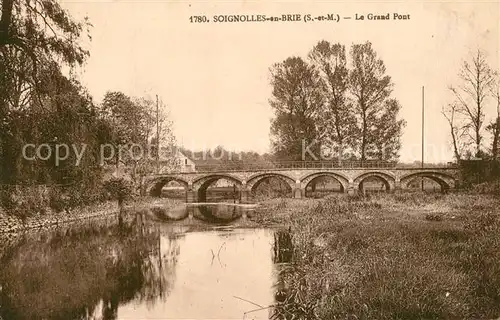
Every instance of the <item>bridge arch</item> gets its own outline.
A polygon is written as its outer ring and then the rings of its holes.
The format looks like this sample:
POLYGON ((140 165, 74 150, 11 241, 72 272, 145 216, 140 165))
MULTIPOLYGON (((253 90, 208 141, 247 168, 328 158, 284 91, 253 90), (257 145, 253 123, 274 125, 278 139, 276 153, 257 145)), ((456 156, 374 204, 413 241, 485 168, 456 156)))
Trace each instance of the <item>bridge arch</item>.
POLYGON ((456 179, 451 175, 445 173, 434 171, 418 171, 420 172, 411 173, 404 176, 400 179, 401 184, 401 188, 408 188, 408 183, 417 178, 428 178, 434 181, 440 185, 442 193, 447 191, 447 190, 455 188, 456 179))
POLYGON ((153 179, 147 183, 147 194, 151 196, 158 197, 162 196, 161 195, 161 191, 164 186, 170 182, 174 181, 177 182, 183 186, 186 192, 188 189, 188 182, 182 179, 177 177, 168 176, 166 177, 161 177, 153 179))
POLYGON ((288 184, 292 190, 293 190, 296 180, 291 177, 285 174, 274 172, 268 172, 264 173, 261 173, 254 175, 249 178, 248 179, 246 184, 248 189, 248 190, 253 191, 255 187, 256 187, 263 181, 268 178, 274 177, 280 179, 288 184))
POLYGON ((391 191, 395 189, 395 178, 393 175, 380 171, 369 171, 371 172, 366 172, 355 177, 353 181, 353 186, 355 190, 360 190, 358 191, 364 192, 363 183, 366 179, 372 178, 376 178, 380 180, 384 185, 386 189, 387 192, 391 191))
MULTIPOLYGON (((285 174, 277 172, 266 172, 264 173, 260 173, 252 176, 248 178, 246 185, 246 192, 248 193, 248 197, 255 197, 256 195, 258 186, 263 182, 270 178, 276 178, 283 182, 286 186, 286 192, 292 197, 295 187, 296 180, 291 177, 285 174)), ((284 195, 280 191, 280 196, 284 195)))
POLYGON ((310 174, 305 176, 300 179, 302 188, 306 190, 307 186, 314 180, 321 177, 330 177, 334 179, 339 182, 341 187, 341 191, 344 192, 348 190, 349 184, 349 179, 343 175, 339 173, 331 172, 318 172, 316 173, 310 174))
POLYGON ((229 174, 218 173, 216 174, 209 174, 199 178, 194 181, 192 186, 193 190, 197 193, 197 198, 199 202, 206 202, 206 198, 207 194, 206 193, 209 186, 213 183, 221 179, 224 179, 233 182, 237 186, 238 190, 238 198, 240 196, 242 181, 236 177, 229 174))

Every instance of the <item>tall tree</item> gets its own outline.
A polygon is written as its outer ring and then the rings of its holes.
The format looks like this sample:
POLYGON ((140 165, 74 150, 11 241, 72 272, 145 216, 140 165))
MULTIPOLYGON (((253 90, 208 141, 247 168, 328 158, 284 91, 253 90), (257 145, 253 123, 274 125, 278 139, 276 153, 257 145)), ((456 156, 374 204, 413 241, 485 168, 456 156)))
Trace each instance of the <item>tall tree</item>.
POLYGON ((485 117, 485 111, 486 99, 489 93, 489 89, 493 80, 493 74, 483 52, 479 50, 471 59, 471 61, 463 61, 459 74, 460 79, 462 83, 456 87, 452 86, 449 88, 455 97, 458 107, 457 111, 465 116, 468 122, 470 131, 468 135, 474 144, 474 153, 476 157, 482 157, 482 153, 481 146, 483 138, 483 128, 485 117))
MULTIPOLYGON (((5 97, 9 107, 7 115, 2 124, 8 131, 3 132, 3 142, 8 145, 2 150, 3 164, 9 163, 8 170, 2 170, 2 181, 13 183, 33 181, 40 183, 44 182, 63 183, 63 178, 72 179, 84 175, 82 166, 69 168, 68 163, 75 162, 74 153, 70 153, 67 160, 56 163, 54 157, 43 163, 32 161, 24 161, 22 154, 23 144, 64 143, 68 145, 84 143, 88 146, 88 152, 94 152, 96 144, 95 129, 97 120, 95 107, 90 96, 77 80, 68 78, 63 75, 56 63, 47 63, 39 68, 37 76, 40 80, 37 90, 37 99, 34 98, 34 88, 26 79, 31 73, 24 73, 29 67, 30 59, 22 52, 18 52, 8 49, 12 54, 8 56, 9 60, 5 64, 10 70, 9 83, 4 83, 9 89, 9 94, 5 97)), ((55 153, 54 144, 51 148, 51 155, 55 153)))
POLYGON ((455 159, 458 161, 462 160, 467 144, 464 138, 467 133, 467 125, 464 124, 463 119, 461 119, 460 115, 457 111, 459 107, 456 103, 448 104, 448 105, 442 109, 442 113, 448 122, 453 150, 455 159))
MULTIPOLYGON (((135 98, 135 103, 138 104, 143 111, 143 118, 141 122, 144 127, 145 139, 146 146, 151 150, 151 155, 155 157, 158 154, 161 164, 161 168, 162 172, 178 169, 180 164, 177 155, 177 144, 173 129, 173 124, 168 107, 159 99, 157 109, 156 102, 148 97, 135 98), (156 149, 159 145, 159 151, 156 149)), ((154 172, 150 161, 143 161, 140 164, 140 169, 142 173, 150 172, 154 172)), ((150 160, 152 159, 143 159, 150 160)))
MULTIPOLYGON (((172 122, 166 109, 163 105, 156 111, 156 103, 147 97, 136 98, 130 97, 121 92, 106 92, 101 108, 101 114, 104 121, 101 132, 105 140, 113 146, 106 152, 114 152, 113 164, 119 169, 120 162, 132 168, 131 177, 136 186, 140 185, 140 176, 157 171, 157 156, 160 161, 160 170, 172 170, 179 167, 175 146, 175 138, 172 131, 172 122), (160 140, 160 150, 157 149, 157 117, 158 119, 158 132, 160 140)), ((104 157, 109 158, 111 154, 106 153, 104 157)))
POLYGON ((323 98, 320 80, 317 70, 299 57, 291 57, 280 63, 275 64, 271 69, 271 82, 273 89, 270 104, 276 115, 271 124, 272 146, 276 155, 281 158, 286 158, 298 160, 308 155, 314 159, 318 154, 320 145, 318 140, 317 123, 318 115, 323 105, 323 98))
POLYGON ((500 75, 496 72, 494 81, 492 81, 490 89, 491 96, 493 97, 496 108, 496 113, 495 117, 487 127, 487 129, 492 135, 492 142, 491 151, 492 159, 497 160, 499 155, 498 156, 500 145, 500 75))
MULTIPOLYGON (((19 146, 18 123, 15 117, 20 108, 24 110, 32 105, 35 97, 39 106, 44 105, 42 88, 43 84, 41 78, 48 66, 56 65, 60 68, 62 64, 71 65, 81 65, 90 53, 81 46, 82 36, 87 33, 90 26, 87 20, 80 22, 76 21, 54 0, 34 0, 30 1, 12 0, 1 0, 0 33, 0 120, 0 168, 12 168, 16 166, 16 156, 19 146)), ((15 173, 9 170, 1 170, 0 183, 15 183, 15 173)))
POLYGON ((104 97, 101 108, 101 114, 107 127, 103 128, 103 132, 113 147, 114 156, 114 164, 118 167, 120 161, 127 164, 131 159, 129 151, 132 144, 144 146, 147 139, 147 131, 145 131, 144 123, 145 111, 141 106, 133 101, 133 99, 121 92, 107 92, 104 97), (127 152, 120 154, 120 148, 127 152))
POLYGON ((369 138, 370 144, 373 145, 373 154, 371 156, 379 160, 394 160, 398 159, 401 146, 401 141, 402 129, 406 126, 406 121, 402 119, 397 119, 401 106, 396 99, 387 99, 384 103, 381 113, 373 122, 377 124, 369 138))
POLYGON ((327 41, 320 41, 312 50, 309 54, 309 58, 318 71, 322 82, 322 92, 325 102, 325 107, 318 120, 321 128, 322 128, 321 137, 331 143, 332 152, 337 153, 340 161, 344 155, 344 150, 350 148, 354 149, 356 144, 355 133, 356 120, 348 96, 348 75, 347 60, 345 46, 340 44, 331 44, 327 41))
POLYGON ((349 73, 349 89, 355 100, 355 108, 361 140, 360 151, 360 157, 362 161, 367 160, 367 148, 370 142, 370 138, 375 134, 374 129, 381 124, 377 122, 384 107, 391 105, 383 103, 389 98, 392 91, 392 85, 390 76, 386 75, 386 69, 382 60, 378 58, 370 42, 362 44, 354 44, 351 48, 350 54, 352 61, 352 68, 349 73))
POLYGON ((62 58, 65 63, 72 64, 82 64, 88 55, 90 53, 80 45, 81 36, 88 31, 90 24, 86 18, 81 22, 75 20, 63 9, 58 1, 52 0, 30 0, 26 1, 16 0, 1 0, 1 6, 0 29, 0 48, 8 47, 15 48, 28 54, 32 60, 34 69, 40 58, 48 55, 52 58, 57 57, 62 58))

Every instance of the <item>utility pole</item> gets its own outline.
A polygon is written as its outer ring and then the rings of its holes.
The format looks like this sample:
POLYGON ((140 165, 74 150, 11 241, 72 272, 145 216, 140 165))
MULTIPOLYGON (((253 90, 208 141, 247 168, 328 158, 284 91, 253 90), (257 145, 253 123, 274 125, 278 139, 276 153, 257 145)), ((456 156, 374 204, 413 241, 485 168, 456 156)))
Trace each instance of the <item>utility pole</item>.
MULTIPOLYGON (((424 86, 422 86, 422 126, 421 149, 422 147, 421 155, 422 159, 421 160, 421 167, 424 168, 424 114, 425 116, 424 109, 424 86)), ((423 192, 424 190, 424 178, 422 178, 421 182, 421 186, 423 192)))
POLYGON ((156 158, 157 174, 161 173, 160 172, 159 156, 160 150, 159 145, 160 147, 159 136, 159 106, 158 95, 156 95, 156 138, 156 148, 157 146, 156 154, 156 158))

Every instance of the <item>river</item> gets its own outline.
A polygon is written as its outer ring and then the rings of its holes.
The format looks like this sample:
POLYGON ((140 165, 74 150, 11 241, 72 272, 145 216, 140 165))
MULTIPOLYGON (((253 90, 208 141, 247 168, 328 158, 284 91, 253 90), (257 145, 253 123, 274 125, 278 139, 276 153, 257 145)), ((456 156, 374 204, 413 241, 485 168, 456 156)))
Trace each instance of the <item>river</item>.
POLYGON ((275 237, 278 231, 264 228, 238 228, 230 224, 213 223, 202 221, 196 223, 151 221, 140 222, 136 219, 121 228, 115 224, 91 223, 85 226, 65 227, 20 237, 3 250, 0 268, 0 315, 4 320, 27 319, 84 319, 88 320, 139 319, 270 319, 279 284, 279 273, 284 261, 280 242, 283 237, 275 237))

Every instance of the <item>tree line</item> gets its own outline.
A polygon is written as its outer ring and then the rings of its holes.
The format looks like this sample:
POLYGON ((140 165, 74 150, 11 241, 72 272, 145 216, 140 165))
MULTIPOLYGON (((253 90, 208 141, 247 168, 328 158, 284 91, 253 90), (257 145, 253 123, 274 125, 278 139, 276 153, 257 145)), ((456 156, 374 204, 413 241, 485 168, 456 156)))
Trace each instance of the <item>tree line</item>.
POLYGON ((301 160, 310 159, 314 160, 325 159, 331 160, 356 159, 363 160, 374 159, 390 161, 398 159, 402 132, 407 122, 397 117, 401 107, 398 100, 392 97, 393 84, 390 76, 386 74, 385 64, 379 57, 370 42, 352 45, 348 52, 343 44, 337 43, 333 44, 324 40, 317 43, 305 58, 294 56, 275 64, 270 68, 272 95, 269 101, 274 113, 274 117, 271 122, 271 144, 275 156, 280 159, 301 160))
POLYGON ((474 158, 499 160, 500 130, 500 72, 491 67, 484 52, 478 49, 474 54, 463 60, 458 73, 458 84, 450 85, 448 89, 451 95, 450 102, 442 108, 442 113, 448 123, 452 146, 455 159, 459 161, 474 158), (487 115, 493 113, 493 117, 489 120, 487 115))
MULTIPOLYGON (((102 179, 107 165, 117 166, 120 161, 133 168, 136 175, 152 169, 150 163, 132 156, 128 153, 108 159, 103 167, 101 156, 101 146, 105 144, 114 146, 135 144, 145 147, 156 144, 157 116, 160 141, 162 145, 175 144, 172 129, 172 123, 163 103, 159 108, 160 112, 156 115, 156 101, 147 97, 131 97, 122 92, 111 91, 106 93, 102 101, 98 104, 75 76, 77 68, 82 67, 90 55, 84 45, 90 38, 91 23, 86 19, 78 21, 72 17, 54 0, 21 1, 17 0, 1 0, 0 37, 0 181, 2 187, 2 206, 15 208, 17 200, 12 198, 13 190, 22 185, 63 185, 75 203, 94 202, 102 193, 102 179), (56 147, 61 144, 86 146, 85 155, 78 166, 74 165, 75 154, 70 153, 65 161, 57 162, 55 156, 56 147), (27 144, 47 144, 42 155, 52 155, 46 160, 27 160, 23 155, 23 147, 27 144)), ((155 154, 161 151, 153 150, 155 154)))

